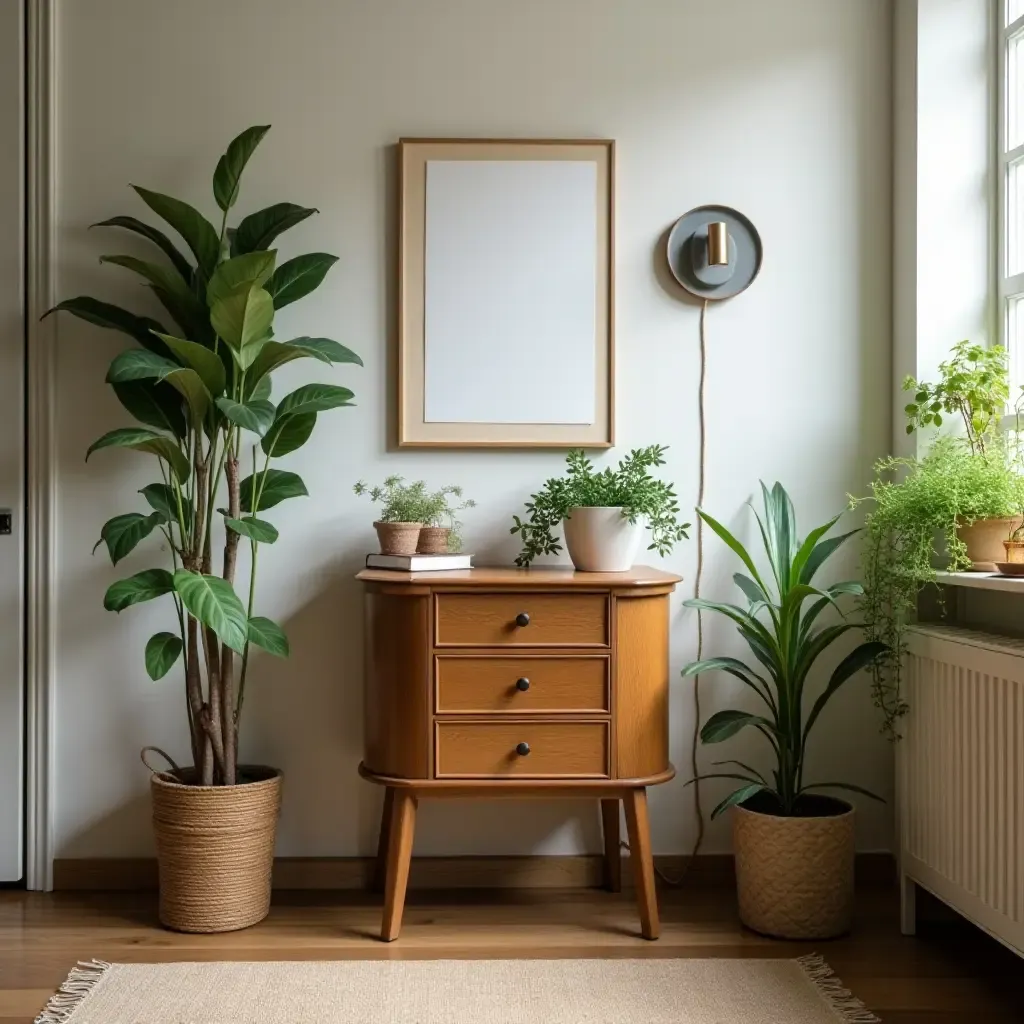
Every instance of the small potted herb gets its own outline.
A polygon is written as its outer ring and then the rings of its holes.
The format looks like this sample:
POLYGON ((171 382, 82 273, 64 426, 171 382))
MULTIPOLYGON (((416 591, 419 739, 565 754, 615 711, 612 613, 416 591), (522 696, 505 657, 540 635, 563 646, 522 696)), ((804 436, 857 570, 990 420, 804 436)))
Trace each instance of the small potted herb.
POLYGON ((566 545, 576 570, 606 572, 630 570, 639 546, 643 522, 649 528, 652 540, 648 548, 665 557, 677 542, 687 537, 688 523, 679 523, 679 505, 672 486, 651 476, 650 469, 664 464, 665 446, 654 445, 634 450, 615 467, 597 472, 582 450, 571 450, 567 457, 568 472, 564 478, 552 478, 526 503, 527 519, 516 516, 510 532, 523 538, 523 548, 515 563, 527 567, 539 555, 560 553, 561 545, 553 529, 564 522, 566 545))
POLYGON ((409 555, 417 552, 421 532, 430 511, 425 481, 419 481, 407 484, 402 476, 392 475, 385 479, 382 485, 370 486, 362 481, 357 482, 353 489, 356 495, 368 495, 370 500, 381 505, 378 520, 373 524, 378 536, 381 554, 409 555))
POLYGON ((1024 509, 1021 509, 1021 523, 1010 530, 1009 536, 1003 543, 1006 555, 1006 562, 1016 564, 1024 564, 1024 509))
POLYGON ((461 486, 447 485, 437 491, 427 495, 424 513, 424 525, 419 534, 418 553, 435 554, 460 551, 461 547, 461 522, 456 515, 465 509, 475 507, 476 503, 473 499, 462 500, 463 490, 461 486))

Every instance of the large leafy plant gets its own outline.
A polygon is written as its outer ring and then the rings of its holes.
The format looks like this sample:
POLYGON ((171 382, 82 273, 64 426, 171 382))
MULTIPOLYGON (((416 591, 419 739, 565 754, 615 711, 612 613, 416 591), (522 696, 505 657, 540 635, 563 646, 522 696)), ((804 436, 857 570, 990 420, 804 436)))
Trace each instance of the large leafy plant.
POLYGON ((699 735, 704 744, 718 744, 751 727, 769 744, 775 762, 770 778, 749 765, 735 760, 715 762, 716 766, 740 769, 713 773, 701 778, 725 778, 743 783, 713 809, 713 818, 732 806, 758 797, 759 805, 783 816, 800 816, 807 804, 805 795, 821 789, 843 789, 878 798, 860 787, 844 782, 807 782, 804 774, 809 737, 826 705, 845 682, 888 651, 885 644, 876 640, 863 641, 839 662, 821 692, 810 694, 807 682, 819 659, 841 636, 859 627, 845 618, 820 626, 821 614, 838 609, 841 597, 861 594, 861 585, 853 580, 819 588, 812 582, 825 562, 855 531, 831 537, 826 536, 841 518, 840 514, 799 539, 792 500, 779 482, 769 491, 763 484, 764 518, 755 512, 770 574, 762 574, 743 544, 725 527, 702 510, 697 513, 740 559, 750 575, 736 572, 733 579, 746 599, 746 606, 694 599, 685 602, 689 607, 722 614, 731 620, 752 652, 757 668, 733 657, 717 657, 694 662, 683 668, 684 677, 722 670, 739 680, 755 694, 762 707, 758 713, 737 709, 722 710, 709 717, 699 735))
POLYGON ((869 496, 851 501, 854 506, 869 500, 872 504, 866 518, 863 563, 864 592, 859 604, 868 638, 886 643, 887 653, 872 665, 874 702, 883 712, 883 731, 894 740, 899 737, 899 720, 908 709, 901 692, 901 667, 906 627, 913 620, 921 587, 935 582, 937 568, 953 572, 972 568, 957 528, 982 519, 1016 517, 1024 504, 1024 482, 1019 429, 1008 433, 999 428, 1010 394, 1006 351, 998 346, 988 349, 962 341, 953 348, 950 359, 942 363, 936 383, 906 379, 903 389, 914 392, 914 400, 905 407, 907 432, 944 426, 943 411, 962 431, 934 436, 925 455, 915 458, 886 458, 877 462, 869 496))
POLYGON ((160 478, 140 490, 149 510, 118 515, 102 526, 101 539, 115 565, 155 530, 165 537, 171 567, 150 568, 114 583, 105 594, 104 607, 117 613, 132 605, 169 595, 175 610, 175 629, 155 634, 145 648, 148 675, 159 680, 182 658, 192 753, 198 783, 231 785, 237 781, 238 730, 252 645, 282 657, 288 654, 288 640, 278 623, 253 613, 259 546, 276 542, 279 532, 262 514, 287 499, 308 493, 301 478, 272 464, 306 443, 321 412, 351 404, 353 393, 343 386, 309 383, 272 402, 272 375, 279 367, 298 359, 361 364, 358 355, 332 339, 306 336, 280 342, 272 337, 275 312, 313 292, 337 258, 325 253, 308 253, 278 264, 273 244, 279 235, 317 211, 282 202, 250 214, 229 228, 228 217, 238 198, 243 169, 270 126, 254 126, 232 140, 213 175, 213 194, 220 213, 219 229, 184 201, 136 186, 136 194, 186 242, 190 258, 163 231, 132 216, 116 216, 96 226, 124 229, 147 240, 155 249, 153 261, 126 255, 103 256, 101 261, 132 271, 146 282, 174 326, 85 295, 63 301, 53 308, 128 336, 137 344, 116 355, 105 377, 122 405, 139 423, 105 433, 88 448, 87 458, 102 448, 125 448, 155 456, 160 478), (246 601, 235 592, 238 546, 244 541, 251 547, 246 601), (215 534, 223 555, 215 572, 215 534))
POLYGON ((654 477, 650 469, 664 464, 665 446, 653 445, 646 448, 633 450, 615 468, 607 467, 598 473, 582 450, 574 449, 567 454, 567 474, 561 478, 550 478, 526 505, 527 518, 515 517, 510 533, 522 537, 523 549, 515 561, 517 565, 527 566, 541 554, 558 554, 562 547, 553 529, 577 507, 621 507, 623 517, 633 524, 644 518, 650 531, 651 543, 648 548, 665 557, 675 544, 688 536, 689 523, 680 523, 678 501, 672 486, 654 477))

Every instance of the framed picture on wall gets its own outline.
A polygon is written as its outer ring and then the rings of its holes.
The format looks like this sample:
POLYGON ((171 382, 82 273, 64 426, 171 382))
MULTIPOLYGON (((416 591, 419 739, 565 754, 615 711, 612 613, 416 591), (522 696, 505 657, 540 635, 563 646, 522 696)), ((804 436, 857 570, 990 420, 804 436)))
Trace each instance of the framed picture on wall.
POLYGON ((610 447, 614 437, 614 142, 607 140, 473 140, 403 139, 399 144, 400 186, 399 236, 398 440, 401 446, 442 447, 610 447))

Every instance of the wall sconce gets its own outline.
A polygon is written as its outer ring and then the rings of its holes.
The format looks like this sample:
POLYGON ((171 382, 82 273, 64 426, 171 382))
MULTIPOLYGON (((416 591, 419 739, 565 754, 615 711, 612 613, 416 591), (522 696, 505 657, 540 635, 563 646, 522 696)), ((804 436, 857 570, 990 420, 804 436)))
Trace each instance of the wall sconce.
POLYGON ((710 205, 695 208, 679 219, 670 231, 667 249, 668 264, 674 277, 686 290, 700 299, 719 300, 733 297, 748 288, 759 272, 762 259, 762 242, 751 221, 737 211, 725 206, 710 205))

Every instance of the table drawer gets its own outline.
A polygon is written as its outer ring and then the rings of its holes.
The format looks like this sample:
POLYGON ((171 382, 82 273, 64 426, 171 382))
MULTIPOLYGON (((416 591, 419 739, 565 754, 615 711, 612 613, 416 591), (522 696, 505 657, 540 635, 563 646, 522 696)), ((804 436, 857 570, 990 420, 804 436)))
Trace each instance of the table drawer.
POLYGON ((571 778, 590 777, 603 778, 609 775, 609 725, 606 721, 590 722, 463 722, 439 721, 436 725, 436 778, 560 777, 571 778))
POLYGON ((523 593, 519 594, 438 594, 436 600, 435 632, 437 646, 608 646, 608 597, 603 594, 557 594, 523 593))
POLYGON ((610 712, 609 691, 609 660, 606 656, 584 657, 473 657, 441 656, 436 659, 436 712, 441 713, 481 713, 588 712, 606 713, 610 712))

